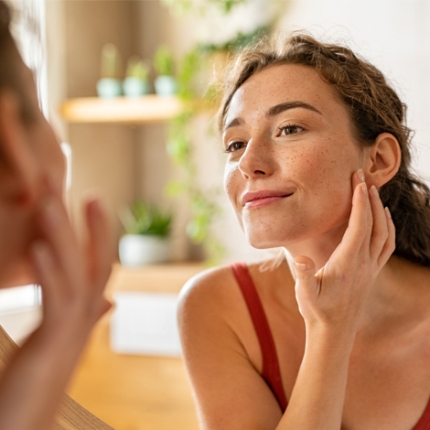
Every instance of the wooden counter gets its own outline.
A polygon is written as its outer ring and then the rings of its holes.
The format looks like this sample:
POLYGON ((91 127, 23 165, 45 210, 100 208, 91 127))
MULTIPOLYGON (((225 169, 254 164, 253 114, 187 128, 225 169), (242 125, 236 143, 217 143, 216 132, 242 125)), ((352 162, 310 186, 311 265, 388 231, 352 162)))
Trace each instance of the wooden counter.
MULTIPOLYGON (((113 353, 109 348, 109 314, 102 319, 94 330, 68 391, 71 396, 98 417, 118 430, 169 430, 173 429, 198 430, 198 425, 190 388, 183 363, 180 358, 121 355, 113 353)), ((204 269, 203 264, 179 264, 173 265, 147 266, 147 268, 127 269, 119 265, 115 266, 108 285, 108 296, 116 290, 178 292, 187 279, 204 269)))

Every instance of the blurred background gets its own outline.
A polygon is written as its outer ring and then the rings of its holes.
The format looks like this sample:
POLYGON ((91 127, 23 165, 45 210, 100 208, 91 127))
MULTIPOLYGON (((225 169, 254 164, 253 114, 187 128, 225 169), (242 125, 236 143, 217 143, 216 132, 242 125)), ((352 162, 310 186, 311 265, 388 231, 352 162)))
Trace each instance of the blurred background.
MULTIPOLYGON (((225 159, 217 133, 214 118, 219 98, 217 91, 227 60, 245 45, 266 35, 303 29, 325 40, 345 43, 379 67, 392 83, 408 106, 408 125, 415 130, 414 168, 426 178, 430 161, 430 125, 428 119, 430 92, 430 2, 426 0, 49 0, 13 0, 17 12, 16 31, 26 62, 35 70, 42 107, 56 130, 69 163, 66 197, 74 224, 82 234, 80 203, 83 195, 97 188, 103 194, 111 214, 115 239, 114 250, 117 259, 108 291, 117 304, 114 314, 105 318, 96 329, 70 389, 71 395, 116 429, 198 429, 190 391, 180 357, 174 317, 174 307, 178 292, 186 279, 210 265, 238 260, 257 260, 272 254, 273 250, 254 250, 247 244, 222 189, 223 167, 225 159), (136 242, 135 236, 151 237, 155 248, 136 242), (159 76, 173 78, 162 89, 157 83, 159 76)), ((3 292, 5 306, 0 319, 19 343, 37 322, 40 300, 37 287, 3 292)))
POLYGON ((125 230, 117 213, 138 199, 172 210, 172 260, 211 259, 225 261, 260 258, 266 253, 251 249, 246 243, 222 190, 223 165, 225 157, 216 134, 213 118, 217 101, 210 106, 211 84, 220 75, 226 55, 266 33, 305 29, 328 40, 343 41, 382 69, 400 93, 408 107, 409 125, 415 130, 416 168, 424 175, 430 158, 428 110, 430 51, 427 47, 430 37, 429 20, 430 2, 417 0, 336 1, 330 0, 213 0, 113 1, 49 0, 44 3, 44 28, 46 72, 44 95, 47 99, 47 111, 62 141, 69 143, 72 151, 71 183, 69 202, 76 224, 80 226, 79 203, 84 191, 92 187, 101 189, 111 210, 117 241, 125 230), (148 121, 143 117, 129 127, 127 118, 118 121, 101 118, 93 123, 85 123, 86 118, 75 119, 62 116, 58 111, 67 99, 97 96, 96 85, 101 76, 101 52, 106 43, 113 43, 119 51, 118 79, 126 78, 127 63, 131 56, 139 56, 149 68, 148 77, 150 94, 155 92, 154 83, 158 73, 155 62, 158 49, 162 46, 170 49, 173 59, 172 72, 179 82, 178 97, 185 103, 201 100, 206 94, 206 107, 186 107, 182 118, 173 111, 170 118, 148 121))

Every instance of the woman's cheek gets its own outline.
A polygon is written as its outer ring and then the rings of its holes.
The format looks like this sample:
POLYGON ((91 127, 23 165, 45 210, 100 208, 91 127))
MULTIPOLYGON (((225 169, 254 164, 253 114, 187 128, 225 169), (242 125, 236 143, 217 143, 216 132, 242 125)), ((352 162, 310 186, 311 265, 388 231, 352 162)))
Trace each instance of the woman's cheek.
POLYGON ((224 177, 224 190, 228 197, 232 205, 237 217, 239 224, 243 229, 242 210, 242 206, 240 203, 240 196, 242 191, 240 185, 241 174, 238 168, 238 163, 227 163, 225 168, 224 177))
POLYGON ((226 165, 224 172, 224 190, 233 205, 235 202, 235 188, 234 184, 235 180, 235 173, 238 174, 237 163, 231 163, 227 162, 226 165))

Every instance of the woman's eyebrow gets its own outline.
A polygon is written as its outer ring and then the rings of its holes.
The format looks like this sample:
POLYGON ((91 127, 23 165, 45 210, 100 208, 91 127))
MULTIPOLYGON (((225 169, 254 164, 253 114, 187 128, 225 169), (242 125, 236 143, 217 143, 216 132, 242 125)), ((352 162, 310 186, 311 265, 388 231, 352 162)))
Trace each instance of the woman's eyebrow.
POLYGON ((270 108, 267 112, 265 116, 268 117, 272 117, 277 115, 287 110, 297 108, 302 108, 310 110, 322 115, 322 114, 318 109, 311 105, 307 103, 299 101, 290 101, 292 102, 287 102, 276 105, 270 108))
POLYGON ((228 128, 233 127, 235 127, 240 125, 244 122, 243 121, 241 118, 237 117, 238 118, 235 118, 231 121, 225 126, 223 131, 225 132, 228 128))
MULTIPOLYGON (((310 110, 322 115, 322 114, 318 109, 311 105, 307 103, 300 101, 290 101, 292 102, 287 102, 276 105, 270 108, 265 115, 267 117, 272 117, 277 115, 287 110, 297 108, 302 108, 310 110)), ((238 126, 242 124, 243 120, 239 117, 237 117, 230 121, 224 128, 224 132, 229 128, 238 126)))

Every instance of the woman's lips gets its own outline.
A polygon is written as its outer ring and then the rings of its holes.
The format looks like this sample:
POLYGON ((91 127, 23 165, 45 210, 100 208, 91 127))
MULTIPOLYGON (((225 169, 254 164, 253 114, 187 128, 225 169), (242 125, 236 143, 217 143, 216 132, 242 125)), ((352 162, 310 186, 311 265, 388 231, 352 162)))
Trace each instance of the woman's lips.
POLYGON ((246 208, 254 208, 263 206, 271 204, 281 200, 292 195, 293 192, 280 191, 262 190, 263 191, 248 192, 243 195, 241 199, 242 206, 246 208))

